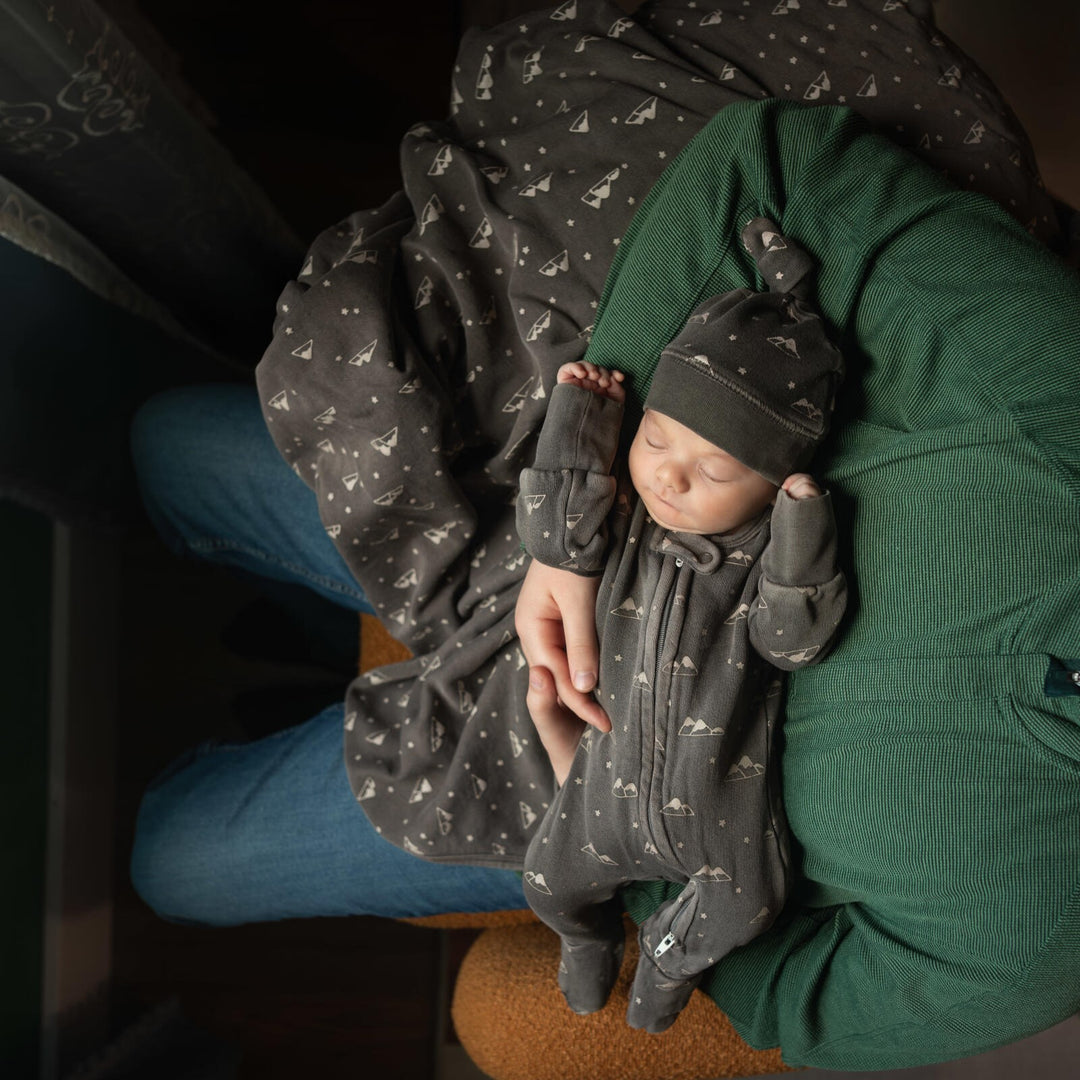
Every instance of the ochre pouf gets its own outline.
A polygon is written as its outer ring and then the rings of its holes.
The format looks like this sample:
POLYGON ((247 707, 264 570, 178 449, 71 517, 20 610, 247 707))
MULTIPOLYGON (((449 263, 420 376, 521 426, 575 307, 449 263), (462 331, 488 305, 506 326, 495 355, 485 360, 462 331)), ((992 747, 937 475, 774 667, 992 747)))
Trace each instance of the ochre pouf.
POLYGON ((717 1005, 698 991, 673 1026, 660 1036, 628 1028, 625 1019, 629 991, 638 956, 636 930, 628 922, 626 952, 619 980, 604 1010, 584 1017, 570 1011, 557 987, 558 937, 542 923, 534 924, 486 929, 473 943, 462 964, 453 994, 452 1016, 459 1039, 477 1066, 495 1080, 594 1080, 598 1077, 617 1077, 621 1080, 714 1080, 791 1071, 782 1063, 779 1050, 754 1051, 739 1037, 717 1005))
POLYGON ((411 651, 395 639, 376 616, 361 612, 360 620, 358 672, 362 674, 375 668, 407 660, 412 656, 411 651))

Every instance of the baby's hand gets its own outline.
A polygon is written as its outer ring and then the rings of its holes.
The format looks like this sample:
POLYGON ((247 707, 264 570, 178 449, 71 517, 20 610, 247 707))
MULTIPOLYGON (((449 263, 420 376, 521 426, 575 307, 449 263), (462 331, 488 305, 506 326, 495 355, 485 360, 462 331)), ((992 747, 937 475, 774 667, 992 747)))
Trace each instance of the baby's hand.
POLYGON ((797 500, 818 497, 822 494, 821 490, 810 474, 792 474, 782 483, 782 489, 792 498, 797 500))
POLYGON ((616 370, 609 370, 585 361, 572 361, 561 366, 557 374, 557 383, 569 383, 622 404, 625 399, 625 389, 622 384, 625 377, 623 372, 616 370))

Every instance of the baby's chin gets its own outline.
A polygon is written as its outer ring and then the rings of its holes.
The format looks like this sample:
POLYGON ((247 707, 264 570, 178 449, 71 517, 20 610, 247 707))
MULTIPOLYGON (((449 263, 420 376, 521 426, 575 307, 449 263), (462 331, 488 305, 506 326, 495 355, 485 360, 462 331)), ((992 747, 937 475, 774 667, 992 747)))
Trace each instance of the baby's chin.
POLYGON ((702 528, 701 523, 668 507, 651 496, 642 496, 643 501, 650 518, 659 526, 667 530, 702 535, 710 534, 718 530, 702 528))

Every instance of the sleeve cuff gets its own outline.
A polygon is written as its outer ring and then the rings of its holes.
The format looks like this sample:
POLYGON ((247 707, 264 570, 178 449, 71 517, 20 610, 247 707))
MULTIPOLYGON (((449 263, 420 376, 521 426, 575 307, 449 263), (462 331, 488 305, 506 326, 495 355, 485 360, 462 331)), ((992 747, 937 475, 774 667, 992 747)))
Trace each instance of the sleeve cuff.
POLYGON ((768 577, 777 584, 811 586, 825 584, 837 574, 836 532, 830 492, 809 499, 794 499, 780 488, 772 514, 770 542, 763 557, 763 568, 768 577))
POLYGON ((567 469, 610 474, 614 463, 624 411, 622 403, 570 384, 560 384, 553 388, 537 447, 533 467, 540 469, 567 469))

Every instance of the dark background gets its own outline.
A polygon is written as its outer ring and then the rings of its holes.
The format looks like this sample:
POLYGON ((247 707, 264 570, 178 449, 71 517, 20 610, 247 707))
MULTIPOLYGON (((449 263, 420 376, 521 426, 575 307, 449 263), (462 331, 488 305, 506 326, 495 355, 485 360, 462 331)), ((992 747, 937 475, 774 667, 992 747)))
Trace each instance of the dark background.
POLYGON ((254 0, 103 0, 102 4, 197 114, 265 191, 304 242, 352 211, 380 204, 397 188, 397 147, 404 132, 415 122, 444 118, 448 111, 451 70, 460 33, 466 25, 494 23, 514 12, 538 6, 530 3, 482 3, 451 0, 369 3, 358 0, 306 0, 278 9, 254 0))

